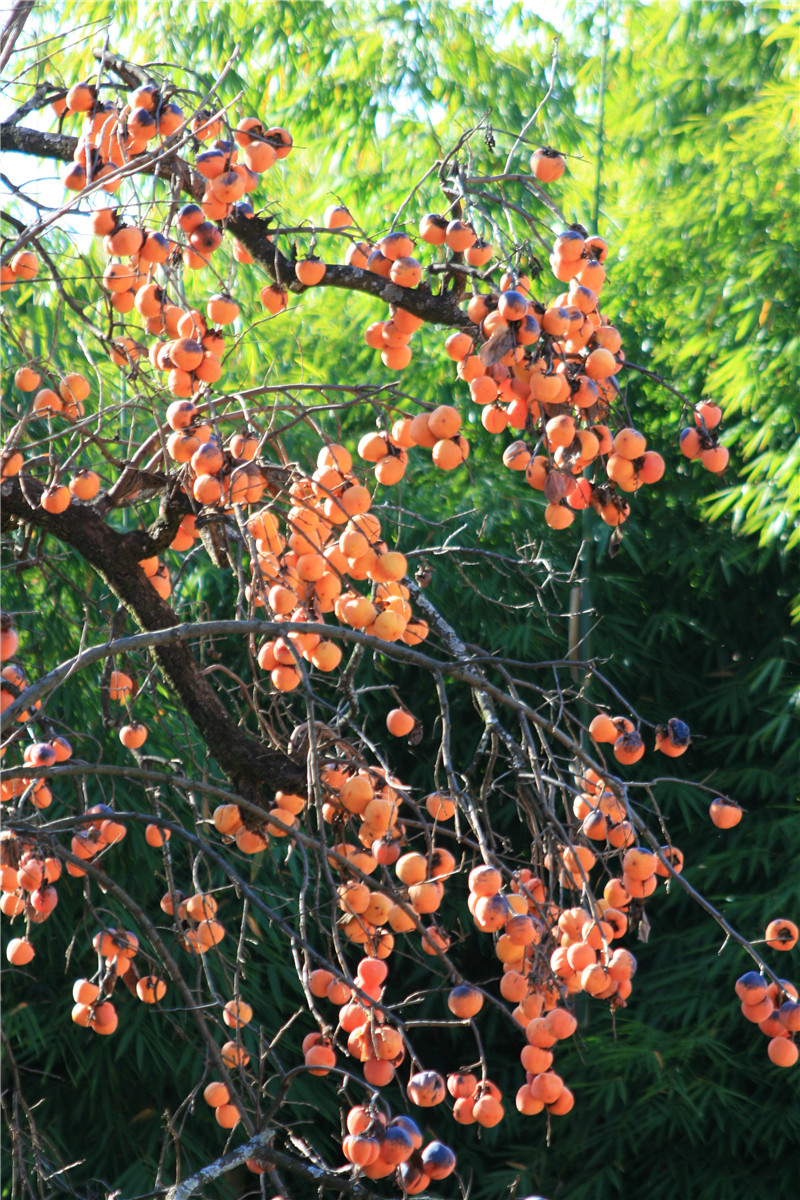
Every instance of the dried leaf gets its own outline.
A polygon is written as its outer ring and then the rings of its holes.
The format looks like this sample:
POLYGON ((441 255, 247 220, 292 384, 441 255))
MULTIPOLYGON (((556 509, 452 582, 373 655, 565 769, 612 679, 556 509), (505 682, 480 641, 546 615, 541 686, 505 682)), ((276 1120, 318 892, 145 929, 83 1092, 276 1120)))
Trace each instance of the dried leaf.
POLYGON ((433 577, 433 569, 427 561, 422 561, 415 573, 415 579, 420 588, 423 590, 429 586, 433 577))
POLYGON ((480 362, 485 366, 493 366, 516 348, 516 338, 514 333, 509 329, 499 331, 492 335, 479 351, 480 362))

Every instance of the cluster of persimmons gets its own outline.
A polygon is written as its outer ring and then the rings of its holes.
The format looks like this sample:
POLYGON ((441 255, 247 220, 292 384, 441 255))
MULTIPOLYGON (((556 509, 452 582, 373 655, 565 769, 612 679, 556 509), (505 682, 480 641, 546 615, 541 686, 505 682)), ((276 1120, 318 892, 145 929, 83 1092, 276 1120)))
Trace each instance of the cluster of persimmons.
MULTIPOLYGON (((456 1155, 443 1141, 425 1140, 417 1122, 405 1114, 392 1115, 385 1090, 410 1057, 409 1076, 403 1092, 413 1106, 431 1108, 447 1102, 457 1124, 492 1128, 504 1119, 503 1094, 489 1076, 482 1050, 470 1067, 424 1069, 411 1046, 399 1009, 391 999, 388 961, 404 937, 404 949, 438 958, 449 982, 443 997, 453 1022, 477 1035, 476 1021, 487 1002, 506 1011, 525 1039, 519 1054, 524 1077, 513 1100, 522 1115, 566 1116, 576 1101, 554 1064, 554 1048, 577 1030, 570 999, 580 994, 622 1009, 632 993, 636 959, 620 940, 635 932, 658 879, 681 871, 684 855, 674 846, 657 851, 641 844, 622 788, 589 768, 574 783, 573 822, 537 867, 512 871, 487 851, 476 865, 450 852, 443 831, 457 813, 457 796, 434 791, 421 802, 383 767, 368 766, 362 756, 322 758, 317 804, 280 790, 260 825, 234 803, 220 804, 212 815, 223 844, 246 856, 303 837, 313 844, 336 884, 328 899, 331 929, 360 957, 355 969, 320 950, 301 980, 318 1027, 302 1040, 302 1066, 316 1076, 341 1070, 337 1055, 356 1060, 369 1097, 346 1112, 343 1158, 370 1180, 394 1175, 404 1194, 413 1195, 455 1171, 456 1155), (457 929, 437 919, 447 889, 456 909, 466 893, 466 907, 478 931, 492 937, 497 981, 478 988, 461 977, 449 957, 457 929)), ((406 557, 388 546, 351 452, 342 443, 324 440, 312 472, 296 469, 278 495, 258 460, 270 437, 251 426, 223 438, 210 398, 223 373, 225 331, 240 318, 240 306, 225 288, 190 303, 183 290, 190 273, 202 276, 225 238, 226 221, 254 215, 247 198, 269 168, 292 148, 291 135, 254 117, 240 121, 227 138, 221 118, 205 111, 189 119, 153 87, 139 87, 122 104, 101 100, 91 84, 75 84, 59 109, 85 116, 74 160, 62 174, 67 189, 115 191, 139 154, 185 130, 209 146, 195 155, 207 190, 163 228, 144 228, 125 219, 125 207, 98 207, 91 218, 108 260, 98 281, 115 318, 141 319, 107 343, 111 360, 135 377, 151 370, 164 403, 160 465, 177 473, 190 511, 184 516, 170 549, 185 553, 196 540, 203 511, 231 512, 237 517, 249 553, 248 603, 285 626, 285 633, 260 643, 256 662, 281 694, 298 689, 308 668, 330 674, 340 666, 342 652, 336 640, 296 627, 330 616, 381 641, 417 646, 429 635, 427 623, 411 611, 406 557)), ((625 366, 620 331, 600 311, 607 243, 579 228, 564 229, 554 240, 552 274, 568 288, 546 304, 534 297, 530 277, 508 262, 496 290, 476 292, 465 303, 470 326, 448 335, 445 350, 492 435, 511 429, 519 435, 505 450, 502 462, 544 493, 546 523, 562 529, 588 506, 612 527, 629 516, 628 495, 662 477, 666 464, 630 422, 616 375, 625 366)), ((25 923, 25 933, 8 943, 7 957, 16 967, 32 962, 31 930, 55 909, 63 860, 69 877, 86 877, 82 864, 103 863, 128 826, 106 804, 90 808, 61 859, 49 839, 3 833, 0 912, 25 923)), ((467 220, 429 213, 420 222, 418 243, 404 229, 358 241, 347 232, 355 224, 343 205, 332 205, 314 234, 313 249, 292 264, 302 288, 325 285, 326 263, 315 254, 316 234, 324 231, 348 239, 344 262, 410 291, 428 285, 417 245, 441 251, 489 279, 494 249, 467 220)), ((98 1034, 113 1034, 119 1018, 112 996, 119 980, 144 1003, 158 1005, 168 992, 162 965, 142 948, 138 934, 112 925, 96 931, 97 972, 74 982, 72 1020, 98 1034)), ((414 446, 430 450, 434 466, 450 472, 466 460, 469 450, 455 406, 396 413, 357 443, 378 485, 397 485, 414 446)), ((78 372, 55 374, 38 362, 24 362, 14 376, 30 410, 16 426, 2 455, 3 477, 24 472, 24 439, 29 421, 84 421, 91 386, 78 372)), ((788 1067, 797 1059, 797 990, 752 972, 736 982, 744 1014, 770 1036, 769 1058, 788 1067)), ((185 955, 213 955, 227 933, 214 894, 169 887, 160 909, 173 920, 185 955)), ((411 362, 410 339, 423 321, 399 303, 366 330, 366 341, 393 372, 411 362)), ((66 484, 55 467, 39 502, 50 514, 93 503, 103 486, 93 468, 75 469, 66 484)), ((646 751, 641 734, 630 719, 598 713, 587 730, 623 766, 636 763, 646 751)), ((222 1005, 219 1019, 234 1034, 219 1048, 228 1070, 248 1071, 245 1041, 259 998, 237 995, 222 1005)), ((709 402, 697 407, 694 427, 683 431, 680 450, 720 473, 728 453, 715 441, 720 410, 709 402)), ((0 629, 1 711, 25 688, 16 634, 9 622, 0 629)), ((47 783, 33 774, 0 784, 0 800, 22 813, 26 804, 45 810, 54 800, 47 783)), ((132 716, 133 678, 120 669, 109 672, 108 694, 129 709, 121 743, 140 752, 147 727, 132 716)), ((202 1094, 222 1129, 233 1130, 241 1120, 241 1103, 225 1081, 209 1080, 202 1094)), ((30 743, 23 752, 23 765, 47 769, 72 755, 63 736, 30 743)), ((677 717, 655 728, 655 748, 671 758, 690 746, 689 730, 677 717)), ((4 267, 0 287, 37 278, 37 256, 23 249, 4 267)), ((533 155, 531 173, 540 183, 551 183, 564 172, 563 158, 549 149, 533 155)), ((157 556, 139 564, 162 599, 172 589, 169 569, 157 556)), ((797 942, 797 928, 788 920, 772 921, 766 944, 779 951, 797 942)), ((287 288, 278 279, 261 290, 262 305, 275 315, 287 307, 287 288)), ((741 808, 720 796, 711 806, 711 819, 722 829, 741 819, 741 808)), ((404 707, 386 720, 390 734, 407 737, 416 724, 404 707)), ((170 837, 159 821, 146 825, 146 846, 158 851, 170 837)), ((254 261, 240 241, 231 251, 240 264, 254 261)), ((18 718, 32 734, 35 709, 18 718)))
MULTIPOLYGON (((769 1039, 767 1050, 770 1059, 776 1066, 789 1067, 797 1064, 799 1052, 796 1035, 800 1032, 800 1006, 797 987, 788 980, 770 981, 757 971, 750 971, 739 978, 735 985, 736 996, 741 1000, 742 1015, 757 1026, 769 1039)), ((768 924, 764 937, 765 942, 772 950, 788 952, 797 945, 799 932, 797 924, 787 919, 775 919, 768 924)))
MULTIPOLYGON (((342 1149, 345 1159, 370 1180, 394 1175, 407 1194, 415 1194, 455 1170, 456 1154, 440 1139, 425 1143, 418 1124, 406 1114, 391 1116, 389 1086, 410 1053, 413 1065, 404 1090, 409 1103, 427 1109, 449 1101, 456 1124, 492 1127, 504 1120, 503 1093, 489 1077, 482 1053, 476 1066, 443 1072, 420 1065, 388 992, 389 964, 399 937, 411 937, 428 956, 449 955, 453 932, 437 920, 447 887, 457 899, 464 865, 440 842, 458 807, 452 795, 435 791, 418 804, 407 787, 380 768, 339 758, 321 764, 322 818, 330 828, 324 852, 337 883, 330 914, 342 937, 362 956, 355 967, 318 956, 325 965, 307 968, 303 982, 310 1000, 332 1006, 300 1047, 307 1071, 326 1076, 349 1057, 359 1064, 371 1098, 348 1111, 342 1149)), ((624 796, 596 771, 588 768, 578 781, 573 806, 576 830, 544 856, 539 875, 528 869, 510 871, 500 862, 480 862, 467 873, 467 907, 477 930, 491 936, 499 968, 498 987, 477 987, 460 977, 445 956, 451 982, 443 997, 454 1020, 473 1027, 487 1003, 513 1006, 505 1011, 525 1035, 519 1058, 524 1074, 513 1101, 522 1115, 570 1113, 576 1098, 554 1066, 555 1045, 577 1032, 570 998, 581 993, 621 1009, 631 995, 637 958, 621 941, 635 929, 658 880, 683 869, 683 854, 671 845, 658 853, 638 844, 624 796), (591 876, 601 865, 606 878, 601 895, 591 876)), ((94 974, 74 981, 72 1021, 103 1036, 115 1033, 119 1019, 113 991, 120 980, 143 1003, 157 1005, 167 995, 167 981, 156 957, 142 950, 137 932, 111 925, 99 929, 91 942, 99 964, 94 974)), ((26 922, 26 933, 9 941, 6 955, 14 966, 25 966, 35 957, 30 931, 54 911, 63 861, 49 841, 3 833, 1 912, 26 922)), ((800 1007, 794 985, 751 972, 736 982, 743 1014, 769 1036, 769 1058, 780 1067, 796 1062, 800 1007)), ((272 840, 312 833, 306 799, 277 791, 273 808, 257 828, 234 803, 220 804, 212 822, 225 843, 250 856, 266 850, 272 840)), ((161 899, 161 910, 175 921, 181 949, 188 955, 212 954, 227 934, 214 894, 170 890, 161 899)), ((127 827, 106 804, 93 806, 70 842, 67 876, 85 877, 83 864, 101 860, 126 837, 127 827)), ((243 1036, 257 1009, 257 998, 238 995, 224 1003, 219 1018, 234 1033, 219 1049, 227 1069, 247 1072, 251 1057, 243 1036)), ((203 1093, 221 1129, 234 1130, 241 1120, 240 1105, 224 1081, 210 1080, 203 1093)), ((0 699, 4 709, 19 691, 18 638, 6 620, 0 641, 6 683, 0 699)), ((43 808, 53 800, 35 775, 2 784, 4 802, 43 808)), ((66 738, 27 745, 22 761, 33 770, 66 761, 72 754, 66 738)), ((598 745, 630 735, 628 719, 597 714, 589 729, 598 745)), ((764 937, 769 948, 786 951, 796 944, 799 932, 791 920, 772 920, 764 937)), ((688 729, 675 717, 657 730, 657 741, 681 754, 688 744, 688 729)), ((116 669, 107 681, 110 699, 128 705, 134 697, 131 677, 116 669)), ((157 850, 170 836, 156 821, 145 827, 145 843, 157 850)), ((134 751, 141 745, 132 722, 122 727, 122 742, 134 751)), ((405 709, 396 709, 387 720, 396 733, 405 709)), ((264 1170, 263 1161, 252 1159, 252 1170, 264 1170)), ((734 807, 719 797, 713 806, 734 807)))
MULTIPOLYGON (((186 204, 166 229, 143 227, 125 220, 125 207, 97 207, 91 224, 109 258, 100 282, 111 309, 121 316, 136 314, 145 326, 135 339, 126 325, 109 345, 110 358, 124 368, 142 368, 142 334, 152 338, 146 350, 153 370, 164 373, 167 392, 190 403, 169 407, 167 457, 185 468, 186 486, 200 505, 256 504, 265 490, 262 475, 253 460, 265 440, 250 430, 221 445, 218 428, 202 417, 197 404, 223 376, 224 331, 240 317, 240 307, 225 287, 208 297, 203 308, 173 302, 168 295, 179 268, 188 276, 211 268, 229 219, 255 215, 247 196, 258 187, 260 176, 292 150, 291 135, 252 116, 242 119, 226 139, 221 116, 204 111, 189 120, 152 85, 142 85, 120 101, 99 100, 95 85, 79 82, 56 105, 56 111, 84 116, 73 163, 63 176, 67 187, 78 191, 92 184, 113 192, 159 139, 191 134, 199 148, 193 167, 207 185, 199 204, 186 204)), ((592 506, 609 525, 621 525, 631 510, 623 495, 662 478, 664 461, 629 422, 616 375, 625 362, 620 332, 599 309, 608 248, 602 237, 590 237, 578 226, 560 232, 550 258, 552 273, 569 288, 547 304, 533 297, 530 276, 508 263, 496 291, 474 293, 465 307, 472 329, 451 334, 444 344, 491 434, 511 429, 523 435, 506 448, 502 462, 546 496, 545 520, 554 529, 569 526, 578 510, 592 506), (589 478, 593 467, 602 467, 605 478, 589 478)), ((435 466, 450 471, 465 461, 469 451, 457 410, 444 406, 435 412, 400 418, 382 435, 366 435, 364 454, 379 483, 390 485, 402 479, 411 446, 429 447, 435 466)), ((390 231, 374 243, 353 237, 354 219, 344 206, 333 204, 324 213, 323 230, 347 238, 345 264, 390 280, 408 292, 429 284, 413 238, 403 229, 390 231)), ((485 279, 491 277, 493 249, 467 220, 428 213, 419 221, 419 247, 442 248, 453 263, 465 262, 485 279)), ((30 413, 79 420, 90 388, 76 372, 42 388, 38 367, 27 364, 17 373, 19 387, 36 391, 30 413)), ((411 361, 410 338, 423 320, 395 303, 387 319, 370 324, 365 336, 391 370, 401 370, 411 361)), ((716 473, 724 469, 728 455, 713 433, 722 413, 707 402, 695 410, 695 427, 683 431, 681 449, 716 473)), ((51 511, 62 511, 73 498, 90 500, 98 483, 81 476, 73 488, 51 479, 41 502, 51 511)), ((24 248, 4 267, 0 287, 36 278, 37 254, 24 248)), ((312 252, 292 264, 298 283, 310 288, 325 282, 326 263, 312 252)), ((541 149, 531 157, 532 177, 549 184, 564 171, 564 158, 541 149)), ((261 301, 272 314, 287 307, 287 280, 262 287, 261 301)), ((19 472, 21 430, 13 432, 2 466, 4 476, 19 472)), ((233 259, 242 265, 254 262, 245 245, 233 238, 233 259)))

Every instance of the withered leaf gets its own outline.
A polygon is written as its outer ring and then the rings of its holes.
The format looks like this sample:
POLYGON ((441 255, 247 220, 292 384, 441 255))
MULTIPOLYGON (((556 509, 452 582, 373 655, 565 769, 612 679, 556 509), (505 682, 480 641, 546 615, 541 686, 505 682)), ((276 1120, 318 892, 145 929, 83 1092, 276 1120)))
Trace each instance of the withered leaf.
POLYGON ((494 365, 516 348, 516 338, 512 330, 502 330, 493 334, 481 348, 479 352, 479 359, 485 367, 494 365))

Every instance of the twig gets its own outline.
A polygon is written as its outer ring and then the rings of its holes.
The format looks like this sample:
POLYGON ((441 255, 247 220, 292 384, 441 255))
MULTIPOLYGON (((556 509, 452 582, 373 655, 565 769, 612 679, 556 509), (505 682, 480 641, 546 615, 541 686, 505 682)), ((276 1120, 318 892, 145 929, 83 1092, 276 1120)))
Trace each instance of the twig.
POLYGON ((525 135, 540 113, 553 91, 556 75, 558 56, 558 47, 559 39, 557 34, 553 39, 553 48, 551 62, 551 78, 549 86, 541 101, 518 135, 507 157, 503 173, 507 175, 510 170, 511 163, 518 147, 524 139, 525 135))
POLYGON ((16 42, 28 18, 34 7, 34 0, 17 0, 0 35, 0 72, 2 72, 14 52, 16 42))

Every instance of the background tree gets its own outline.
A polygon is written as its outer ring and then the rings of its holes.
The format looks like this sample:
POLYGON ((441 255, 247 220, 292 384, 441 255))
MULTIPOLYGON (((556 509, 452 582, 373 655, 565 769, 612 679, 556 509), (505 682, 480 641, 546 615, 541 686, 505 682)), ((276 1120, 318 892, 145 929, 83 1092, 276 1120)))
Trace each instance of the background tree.
MULTIPOLYGON (((625 371, 629 397, 670 466, 658 489, 638 494, 619 555, 608 556, 610 529, 589 517, 592 618, 591 654, 646 722, 680 714, 696 732, 691 752, 674 770, 735 794, 750 812, 745 826, 720 834, 707 824, 707 799, 682 783, 658 788, 673 840, 687 850, 687 876, 749 936, 759 937, 766 915, 797 915, 787 863, 797 845, 796 641, 787 612, 798 583, 788 554, 797 520, 789 484, 798 431, 788 319, 797 282, 776 229, 792 227, 788 110, 790 16, 778 6, 698 5, 575 10, 562 34, 556 76, 534 140, 576 154, 563 195, 567 218, 587 220, 595 202, 598 113, 604 105, 599 231, 612 243, 609 307, 630 360, 669 380, 685 400, 664 391, 647 374, 625 371), (711 395, 722 403, 734 464, 720 491, 674 448, 681 406, 711 395), (611 25, 601 85, 604 21, 611 25)), ((309 227, 332 199, 347 203, 370 235, 387 231, 414 182, 470 128, 489 121, 468 144, 467 172, 500 175, 511 145, 551 82, 552 32, 520 10, 455 12, 443 6, 228 6, 124 40, 110 9, 86 4, 69 15, 79 44, 64 52, 58 10, 37 9, 14 48, 15 104, 31 98, 33 82, 67 86, 97 69, 80 24, 111 21, 109 46, 132 61, 188 62, 199 77, 154 65, 153 73, 206 92, 221 75, 236 42, 266 48, 258 64, 241 51, 219 86, 233 116, 264 112, 291 130, 297 149, 267 185, 274 225, 309 227), (58 32, 55 52, 37 44, 58 32)), ((793 1076, 770 1067, 734 1006, 732 982, 749 963, 729 945, 717 964, 715 927, 675 887, 648 910, 653 940, 634 949, 640 962, 632 1004, 612 1022, 597 1001, 578 1001, 582 1044, 559 1052, 577 1106, 532 1156, 530 1119, 513 1114, 478 1140, 443 1117, 429 1126, 457 1149, 459 1172, 478 1197, 535 1189, 563 1197, 691 1191, 713 1196, 790 1195, 786 1164, 796 1137, 793 1076), (675 1155, 676 1139, 703 1153, 675 1155)), ((89 971, 87 933, 125 911, 117 886, 151 915, 170 880, 137 829, 103 858, 115 881, 76 936, 63 976, 65 935, 86 919, 85 898, 66 886, 30 969, 9 973, 7 1023, 11 1084, 6 1094, 20 1188, 35 1153, 41 1175, 73 1159, 86 1162, 56 1176, 57 1187, 92 1196, 102 1184, 144 1194, 209 1161, 209 1117, 196 1091, 206 1079, 185 997, 156 1014, 124 998, 119 1033, 107 1042, 69 1024, 68 979, 89 971), (44 1143, 31 1143, 23 1103, 41 1095, 44 1143)), ((464 637, 507 660, 562 661, 568 642, 566 583, 580 543, 574 529, 548 536, 537 494, 500 466, 496 441, 483 434, 464 387, 443 368, 440 331, 424 326, 414 338, 414 362, 390 402, 456 403, 470 427, 471 458, 446 481, 414 459, 399 489, 379 491, 380 515, 412 565, 434 570, 427 595, 464 637)), ((196 679, 238 717, 214 738, 212 710, 187 714, 162 681, 193 664, 127 651, 140 693, 132 712, 150 725, 144 765, 162 779, 139 777, 112 735, 119 707, 106 698, 110 661, 93 692, 79 670, 48 701, 43 735, 63 728, 91 768, 55 785, 54 832, 101 799, 120 811, 173 820, 172 850, 179 875, 193 862, 196 888, 223 887, 227 850, 206 834, 216 800, 202 788, 220 786, 247 801, 264 763, 244 772, 235 739, 258 729, 253 701, 283 748, 300 709, 275 707, 240 637, 212 636, 198 644, 196 679), (201 840, 177 846, 179 825, 201 840)), ((351 447, 381 412, 390 375, 354 333, 384 313, 371 296, 324 286, 267 323, 243 323, 226 360, 224 387, 275 387, 285 458, 311 469, 317 446, 309 423, 351 447), (298 383, 358 390, 321 389, 309 404, 298 383)), ((154 604, 137 575, 108 560, 117 545, 82 517, 15 528, 3 606, 15 611, 27 679, 39 678, 79 646, 132 631, 108 585, 131 606, 154 604)), ((118 462, 153 428, 140 383, 108 364, 86 326, 86 314, 105 332, 95 281, 106 260, 75 217, 40 240, 62 282, 61 302, 43 279, 5 292, 10 367, 31 356, 67 370, 95 367, 118 462)), ((352 718, 416 797, 447 783, 436 693, 422 667, 369 651, 361 660, 351 710, 315 679, 317 720, 352 718), (421 743, 380 751, 381 718, 399 696, 423 723, 421 743)), ((303 842, 288 856, 279 840, 256 871, 239 855, 234 869, 271 913, 250 902, 226 983, 239 979, 270 1043, 301 1002, 295 965, 275 918, 294 914, 303 879, 303 842)), ((492 779, 490 828, 515 866, 529 860, 531 836, 520 846, 516 765, 496 746, 503 767, 489 771, 469 690, 449 668, 450 753, 468 797, 492 779)), ((315 1152, 339 1167, 337 1088, 301 1073, 292 1083, 278 1150, 307 1170, 315 1152)), ((181 562, 169 603, 189 621, 246 613, 241 569, 222 570, 203 548, 181 562)), ((459 875, 449 889, 440 923, 457 930, 458 969, 498 996, 485 935, 470 933, 459 875)), ((473 197, 498 218, 518 270, 541 257, 560 223, 473 197)), ((511 1098, 521 1070, 506 1020, 493 1010, 479 1019, 492 1075, 511 1098)), ((463 1031, 419 1028, 412 1040, 425 1065, 445 1047, 462 1064, 463 1031)), ((569 734, 610 699, 602 685, 558 669, 561 689, 585 685, 569 734)), ((309 1021, 285 1030, 264 1068, 274 1078, 298 1062, 309 1021)), ((236 299, 251 314, 273 269, 237 270, 236 299)), ((104 525, 123 535, 153 522, 146 495, 140 506, 117 509, 104 525)), ((180 958, 190 988, 220 987, 224 967, 180 958)), ((411 223, 443 201, 433 174, 400 215, 411 223)), ((410 994, 432 986, 419 949, 402 960, 410 994)), ((552 675, 516 672, 553 714, 552 675)), ((7 371, 3 396, 10 425, 27 409, 7 371)), ((228 1173, 202 1194, 237 1194, 255 1185, 228 1173)), ((289 258, 312 247, 301 228, 277 239, 289 258)), ((108 443, 80 448, 114 482, 108 443)), ((330 895, 310 906, 313 927, 330 925, 330 895)), ((65 449, 38 421, 38 455, 65 449)), ((441 625, 431 642, 439 655, 460 657, 441 625)), ((310 1186, 280 1164, 287 1195, 310 1186)), ((28 225, 32 209, 19 200, 9 215, 28 225)), ((54 128, 34 110, 15 122, 54 128)), ((422 1018, 447 1012, 436 996, 422 1018)), ((633 781, 655 774, 649 755, 633 781)), ((241 911, 230 892, 222 912, 241 911)))

